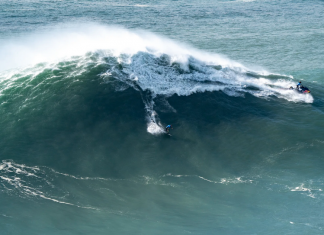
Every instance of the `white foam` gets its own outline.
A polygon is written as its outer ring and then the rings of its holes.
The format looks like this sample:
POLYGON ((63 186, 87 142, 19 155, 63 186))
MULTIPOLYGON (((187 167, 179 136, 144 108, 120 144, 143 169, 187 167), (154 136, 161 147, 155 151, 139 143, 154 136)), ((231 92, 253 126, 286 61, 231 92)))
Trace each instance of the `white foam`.
POLYGON ((151 7, 148 5, 144 5, 136 4, 133 6, 138 7, 151 7))
POLYGON ((147 131, 152 134, 161 134, 165 133, 162 127, 155 123, 155 122, 152 121, 148 123, 147 126, 147 131))
POLYGON ((172 183, 167 183, 164 181, 160 179, 156 179, 152 177, 143 175, 142 178, 144 179, 144 183, 147 185, 151 185, 150 184, 154 185, 167 186, 176 187, 176 184, 172 183))
POLYGON ((44 199, 52 201, 58 203, 67 205, 74 206, 80 208, 86 209, 99 210, 99 209, 93 207, 85 206, 81 206, 74 204, 58 200, 53 198, 47 197, 42 194, 36 194, 33 196, 38 196, 44 199))
POLYGON ((316 189, 307 187, 306 188, 304 183, 300 184, 302 185, 293 188, 289 187, 290 191, 295 192, 305 192, 309 193, 306 195, 312 198, 315 198, 315 193, 316 191, 321 192, 322 192, 322 189, 316 189))

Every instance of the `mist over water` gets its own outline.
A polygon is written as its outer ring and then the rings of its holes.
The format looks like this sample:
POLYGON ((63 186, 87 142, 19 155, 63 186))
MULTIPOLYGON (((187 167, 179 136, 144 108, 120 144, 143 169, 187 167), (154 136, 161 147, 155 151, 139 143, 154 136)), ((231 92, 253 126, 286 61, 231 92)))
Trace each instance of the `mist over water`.
POLYGON ((39 1, 0 3, 4 11, 0 16, 4 23, 0 29, 0 199, 0 224, 4 234, 258 234, 321 234, 323 229, 323 150, 323 64, 323 50, 321 29, 323 6, 316 1, 308 3, 291 1, 256 1, 190 2, 179 1, 147 2, 87 2, 77 3, 57 2, 43 3, 39 1), (296 85, 299 80, 312 91, 307 95, 286 88, 296 85), (172 123, 171 136, 166 135, 164 127, 172 123))

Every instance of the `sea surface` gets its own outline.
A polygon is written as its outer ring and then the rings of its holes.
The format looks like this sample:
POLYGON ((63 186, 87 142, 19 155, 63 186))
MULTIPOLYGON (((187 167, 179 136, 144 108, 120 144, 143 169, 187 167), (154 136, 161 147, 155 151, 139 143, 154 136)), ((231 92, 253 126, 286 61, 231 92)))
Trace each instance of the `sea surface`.
POLYGON ((63 1, 37 0, 0 0, 0 235, 83 235, 130 234, 151 235, 155 234, 234 235, 310 235, 324 234, 324 4, 321 0, 177 0, 146 1, 142 0, 63 1), (286 89, 300 81, 312 91, 308 95, 286 89), (164 126, 172 124, 171 136, 165 134, 164 126))

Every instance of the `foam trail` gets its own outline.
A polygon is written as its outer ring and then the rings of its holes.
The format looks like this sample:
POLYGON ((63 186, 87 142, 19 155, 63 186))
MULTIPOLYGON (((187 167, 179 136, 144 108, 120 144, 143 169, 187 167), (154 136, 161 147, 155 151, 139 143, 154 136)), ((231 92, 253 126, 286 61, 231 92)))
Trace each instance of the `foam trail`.
POLYGON ((144 101, 146 111, 147 113, 147 132, 151 133, 149 134, 157 135, 165 133, 161 123, 160 122, 157 114, 154 110, 154 102, 152 97, 150 97, 147 99, 143 98, 143 96, 142 92, 141 92, 143 103, 144 101))

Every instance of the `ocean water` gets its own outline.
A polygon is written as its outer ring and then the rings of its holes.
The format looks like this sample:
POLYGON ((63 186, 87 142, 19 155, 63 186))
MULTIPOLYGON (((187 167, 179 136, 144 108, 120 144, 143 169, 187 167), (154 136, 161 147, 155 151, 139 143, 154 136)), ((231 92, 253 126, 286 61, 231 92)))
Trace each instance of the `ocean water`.
POLYGON ((0 234, 50 235, 95 234, 263 234, 324 234, 324 134, 324 17, 323 1, 315 0, 305 1, 299 0, 171 1, 86 1, 0 1, 0 234), (301 94, 285 89, 296 84, 300 81, 312 91, 308 94, 301 94), (164 126, 172 124, 171 136, 164 134, 164 126))

